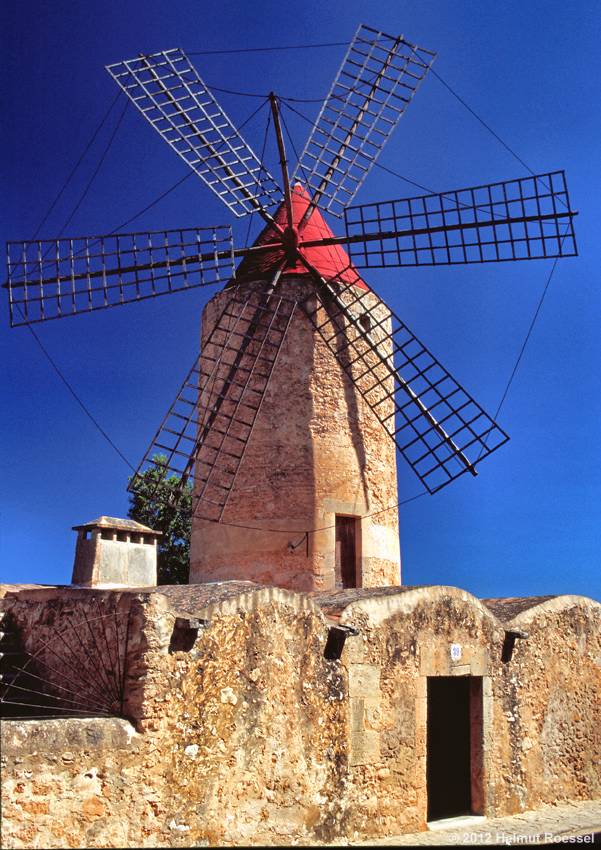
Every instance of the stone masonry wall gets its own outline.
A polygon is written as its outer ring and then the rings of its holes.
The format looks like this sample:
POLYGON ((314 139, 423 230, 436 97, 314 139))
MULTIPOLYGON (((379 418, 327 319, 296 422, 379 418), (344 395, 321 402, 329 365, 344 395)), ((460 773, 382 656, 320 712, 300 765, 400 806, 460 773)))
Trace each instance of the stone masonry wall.
POLYGON ((481 678, 481 727, 471 744, 481 748, 479 764, 472 765, 472 799, 480 813, 492 817, 515 813, 560 800, 601 798, 601 605, 585 598, 563 597, 534 608, 509 623, 501 624, 482 604, 463 591, 452 588, 423 588, 391 597, 355 602, 342 613, 341 620, 360 628, 360 636, 348 640, 344 658, 349 684, 349 787, 352 791, 352 828, 360 835, 384 835, 425 829, 427 813, 426 760, 427 715, 427 677, 461 675, 481 678), (517 642, 510 661, 501 660, 506 628, 526 629, 528 637, 517 642), (451 643, 461 646, 461 658, 453 662, 450 653, 451 643))
POLYGON ((326 840, 342 829, 340 802, 343 789, 346 741, 339 731, 344 725, 345 683, 337 664, 323 659, 327 628, 320 612, 304 597, 280 596, 274 602, 272 590, 265 590, 255 598, 212 613, 193 647, 179 651, 173 644, 177 616, 161 593, 146 600, 136 653, 130 657, 128 677, 137 683, 125 704, 132 722, 111 719, 3 721, 3 847, 199 846, 216 843, 286 843, 292 837, 326 840))
POLYGON ((517 641, 512 662, 504 666, 503 687, 509 731, 508 749, 502 770, 512 776, 507 790, 512 810, 532 809, 548 803, 579 799, 601 799, 601 606, 585 598, 564 596, 535 607, 511 621, 510 627, 526 631, 528 638, 517 641))
MULTIPOLYGON (((2 722, 2 838, 4 847, 190 846, 252 844, 327 843, 340 838, 353 841, 426 828, 427 677, 431 676, 470 676, 481 683, 482 762, 473 780, 482 790, 476 804, 485 815, 500 816, 556 801, 601 796, 600 719, 601 605, 578 597, 558 597, 504 624, 470 593, 454 588, 393 588, 346 592, 342 602, 243 583, 114 594, 118 606, 133 606, 136 630, 128 644, 126 720, 110 718, 10 721, 2 722), (340 659, 323 657, 329 628, 339 622, 355 626, 360 634, 348 637, 340 659), (507 630, 513 627, 529 634, 516 642, 511 660, 501 660, 507 630), (460 658, 451 657, 450 644, 461 646, 460 658)), ((56 610, 50 590, 30 592, 30 623, 45 623, 56 610), (39 594, 46 595, 47 613, 40 614, 39 594)), ((55 589, 65 612, 93 604, 94 591, 55 589)), ((27 592, 20 598, 20 622, 26 622, 27 592)))
MULTIPOLYGON (((224 525, 194 519, 191 552, 191 582, 243 578, 303 591, 334 588, 334 523, 336 513, 360 517, 361 561, 358 566, 361 587, 400 584, 400 558, 397 509, 384 510, 397 503, 395 445, 362 398, 306 316, 297 308, 274 370, 223 517, 224 525), (308 529, 324 529, 309 536, 309 543, 292 548, 308 529)), ((203 314, 203 347, 231 291, 223 290, 208 303, 203 314)), ((314 289, 304 277, 288 275, 278 284, 278 291, 300 299, 308 297, 314 289)), ((327 319, 322 309, 318 321, 327 319)))

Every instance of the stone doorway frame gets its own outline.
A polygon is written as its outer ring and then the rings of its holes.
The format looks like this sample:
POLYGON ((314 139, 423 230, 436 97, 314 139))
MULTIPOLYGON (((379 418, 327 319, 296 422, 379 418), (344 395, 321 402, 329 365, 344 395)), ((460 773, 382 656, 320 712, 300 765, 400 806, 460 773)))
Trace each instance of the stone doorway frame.
POLYGON ((470 663, 442 665, 434 662, 434 657, 428 659, 423 657, 416 686, 415 735, 415 753, 417 804, 424 822, 427 823, 428 805, 427 766, 427 682, 429 677, 444 676, 466 676, 472 678, 475 684, 470 686, 471 801, 472 813, 491 817, 490 806, 493 796, 489 783, 492 773, 490 761, 492 757, 492 678, 486 672, 485 657, 480 658, 472 656, 470 663))

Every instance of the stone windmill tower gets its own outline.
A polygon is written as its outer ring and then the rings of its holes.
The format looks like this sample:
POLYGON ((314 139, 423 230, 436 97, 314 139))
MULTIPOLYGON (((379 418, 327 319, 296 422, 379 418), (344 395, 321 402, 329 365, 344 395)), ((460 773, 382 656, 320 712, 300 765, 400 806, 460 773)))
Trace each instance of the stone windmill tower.
MULTIPOLYGON (((221 523, 198 517, 193 527, 191 554, 191 581, 203 581, 236 577, 303 590, 315 590, 340 586, 371 586, 400 584, 400 551, 396 508, 397 494, 395 446, 353 381, 333 355, 316 324, 329 336, 337 333, 335 318, 314 298, 314 274, 281 246, 269 253, 245 258, 237 270, 236 280, 242 299, 250 296, 251 302, 271 285, 275 269, 282 272, 277 282, 278 318, 266 334, 261 326, 255 332, 254 346, 239 365, 239 375, 246 379, 245 367, 273 370, 221 523), (297 303, 304 303, 315 321, 299 309, 292 310, 297 303), (271 345, 278 346, 276 362, 271 345), (319 529, 307 536, 302 530, 319 529), (252 363, 256 354, 264 362, 252 363)), ((337 275, 369 303, 369 289, 354 270, 340 245, 306 248, 305 258, 319 275, 328 280, 337 275)), ((231 293, 227 287, 208 303, 203 314, 201 350, 205 351, 231 293)), ((318 209, 298 235, 304 240, 319 241, 333 236, 318 209)), ((291 192, 293 227, 298 228, 311 200, 298 183, 291 192)), ((228 476, 214 475, 202 492, 209 518, 228 476)), ((242 315, 240 334, 233 337, 233 354, 248 331, 248 316, 235 309, 235 316, 242 315)), ((255 244, 273 243, 276 233, 268 224, 255 244)), ((258 402, 262 381, 254 377, 248 404, 258 402)), ((275 222, 286 227, 286 208, 282 204, 274 216, 275 222)), ((197 462, 211 464, 211 449, 203 448, 197 462)), ((384 333, 391 332, 390 318, 382 314, 384 333)), ((388 399, 381 411, 394 415, 394 406, 388 399)), ((236 418, 243 421, 253 410, 239 409, 236 418)), ((235 422, 234 431, 242 438, 246 429, 235 422)), ((236 440, 231 439, 229 447, 236 453, 236 440)))
POLYGON ((503 431, 357 273, 357 268, 451 265, 576 255, 570 204, 563 171, 410 198, 353 206, 352 200, 434 60, 434 54, 404 40, 361 25, 353 39, 290 180, 282 127, 282 98, 267 94, 278 146, 282 189, 247 145, 181 49, 165 51, 108 66, 112 77, 159 134, 237 217, 257 213, 266 226, 250 248, 235 248, 229 226, 9 244, 8 279, 12 324, 23 324, 99 309, 222 281, 226 285, 208 304, 203 314, 201 350, 137 471, 141 472, 160 452, 162 477, 175 473, 192 491, 193 519, 191 581, 244 578, 304 590, 400 583, 395 454, 397 450, 431 494, 469 471, 508 439, 503 431), (321 213, 344 216, 345 234, 335 236, 321 213))

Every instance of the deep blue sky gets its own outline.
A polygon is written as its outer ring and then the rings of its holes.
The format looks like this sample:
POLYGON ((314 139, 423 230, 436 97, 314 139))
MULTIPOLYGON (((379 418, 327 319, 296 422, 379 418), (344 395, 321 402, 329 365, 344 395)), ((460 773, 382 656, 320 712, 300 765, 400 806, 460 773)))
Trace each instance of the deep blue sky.
MULTIPOLYGON (((574 206, 580 257, 559 262, 535 329, 499 419, 512 440, 483 464, 477 480, 466 475, 437 495, 403 506, 400 515, 405 584, 455 584, 481 596, 578 593, 599 597, 601 464, 599 454, 601 416, 599 308, 601 251, 599 247, 601 6, 596 0, 414 1, 308 0, 304 3, 171 0, 89 0, 85 2, 6 0, 1 7, 4 188, 0 238, 29 239, 117 91, 103 65, 176 45, 190 51, 350 40, 360 20, 438 51, 436 70, 536 172, 565 167, 574 206)), ((26 328, 10 330, 5 302, 1 322, 3 393, 1 560, 3 580, 68 583, 75 540, 71 526, 101 514, 126 515, 128 469, 85 416, 52 371, 26 328)), ((200 310, 212 291, 198 291, 36 326, 41 339, 96 418, 135 466, 197 352, 200 310)), ((367 278, 489 413, 494 414, 547 278, 551 260, 481 266, 370 272, 367 278)), ((527 175, 525 169, 430 75, 381 156, 381 163, 438 191, 527 175)), ((68 230, 72 235, 108 232, 185 175, 187 169, 131 107, 96 180, 68 230)), ((201 75, 209 84, 237 90, 314 98, 324 96, 344 52, 344 47, 193 58, 201 75)), ((232 218, 199 180, 192 178, 129 228, 135 230, 226 223, 232 218)), ((91 174, 117 117, 115 113, 40 235, 55 237, 91 174)), ((374 169, 357 199, 358 203, 417 194, 402 181, 374 169)), ((259 101, 225 94, 218 97, 235 122, 243 122, 259 101)), ((421 484, 399 463, 400 499, 420 492, 421 484)), ((252 147, 261 149, 264 119, 252 121, 244 133, 252 147)), ((288 119, 298 148, 305 142, 306 124, 288 119)), ((239 240, 245 238, 245 223, 235 225, 239 240)), ((317 103, 301 107, 314 117, 317 103)))

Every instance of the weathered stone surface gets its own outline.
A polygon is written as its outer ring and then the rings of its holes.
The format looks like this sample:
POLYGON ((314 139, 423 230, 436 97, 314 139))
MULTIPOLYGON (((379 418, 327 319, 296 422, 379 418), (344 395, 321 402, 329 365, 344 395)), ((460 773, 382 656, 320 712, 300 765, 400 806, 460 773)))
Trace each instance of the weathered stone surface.
MULTIPOLYGON (((224 513, 222 524, 193 519, 190 580, 196 582, 230 579, 247 579, 302 591, 326 590, 334 587, 335 514, 358 517, 360 553, 357 566, 359 586, 400 585, 400 557, 397 508, 386 509, 397 502, 395 445, 302 310, 296 309, 224 513), (291 549, 309 528, 308 552, 305 543, 291 549)), ((203 314, 202 347, 206 352, 208 338, 231 293, 227 288, 209 301, 203 314)), ((278 284, 278 292, 305 299, 315 291, 304 275, 285 275, 278 284)), ((392 411, 388 400, 380 408, 383 414, 392 411)), ((328 320, 321 309, 317 321, 328 320)), ((353 369, 366 369, 359 362, 353 369)))
POLYGON ((427 677, 470 675, 481 696, 479 725, 480 767, 474 781, 481 791, 475 803, 488 816, 500 816, 558 801, 601 797, 601 605, 581 597, 559 597, 535 603, 504 624, 468 592, 448 587, 382 589, 310 596, 244 582, 160 589, 153 592, 117 592, 51 588, 8 589, 1 603, 20 625, 32 652, 47 640, 56 623, 76 623, 98 611, 131 612, 125 681, 124 719, 99 718, 5 721, 2 725, 3 847, 158 847, 355 841, 425 829, 426 808, 427 677), (323 657, 329 627, 324 614, 359 631, 348 637, 339 661, 323 657), (173 634, 182 618, 196 624, 188 650, 173 649, 173 634), (529 635, 517 641, 510 660, 502 661, 506 629, 529 635), (454 660, 449 653, 452 644, 461 646, 461 658, 454 660))

